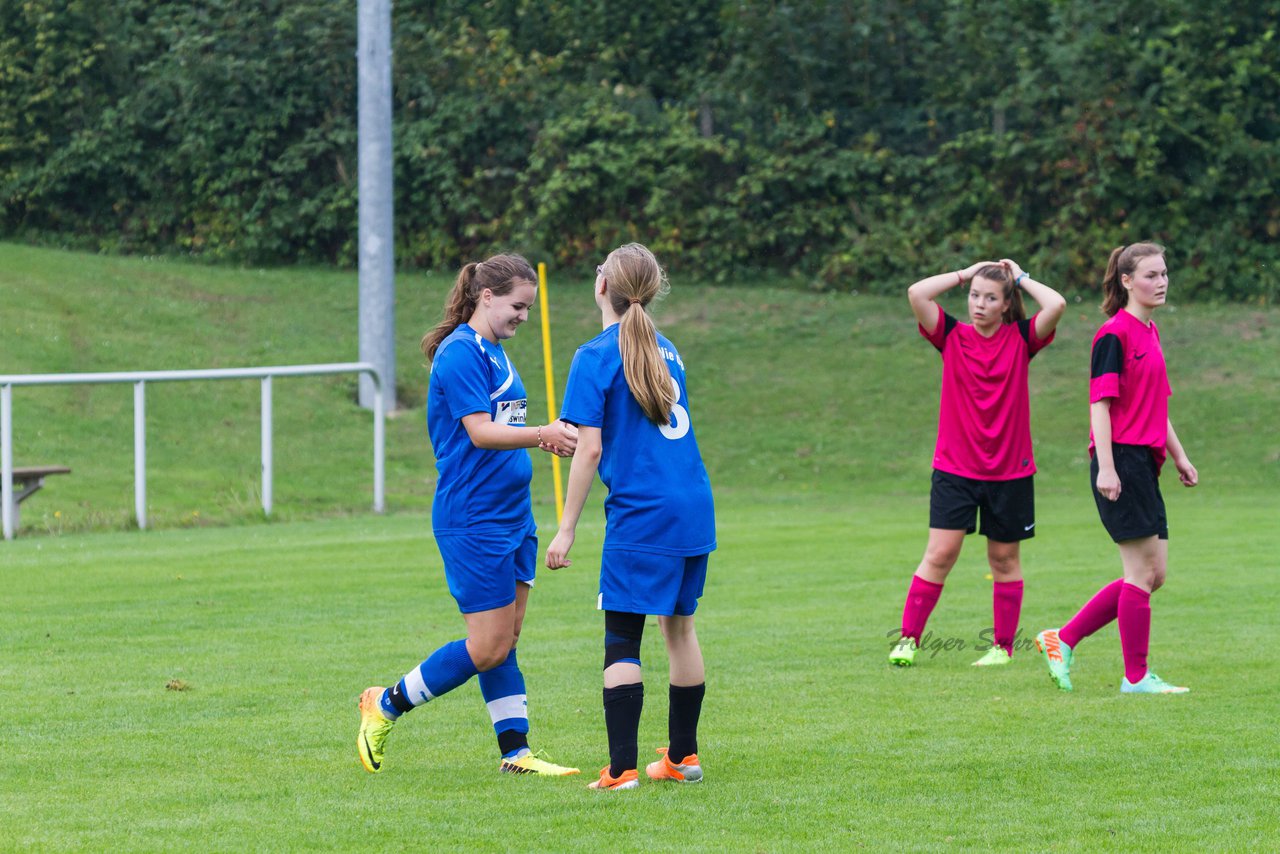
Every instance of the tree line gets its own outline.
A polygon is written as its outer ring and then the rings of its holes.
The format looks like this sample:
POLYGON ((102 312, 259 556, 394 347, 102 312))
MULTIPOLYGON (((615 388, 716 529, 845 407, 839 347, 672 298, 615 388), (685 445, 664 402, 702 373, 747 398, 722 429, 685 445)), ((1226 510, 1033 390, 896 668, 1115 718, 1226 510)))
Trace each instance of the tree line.
MULTIPOLYGON (((497 249, 514 249, 561 266, 586 267, 622 241, 644 241, 675 271, 725 281, 762 272, 800 276, 815 287, 868 292, 895 290, 921 274, 982 256, 1013 256, 1040 278, 1068 290, 1096 289, 1110 247, 1144 238, 1166 242, 1179 287, 1204 299, 1274 300, 1280 231, 1280 0, 803 0, 648 0, 436 0, 395 3, 393 21, 396 243, 400 265, 444 269, 497 249)), ((356 6, 348 0, 116 0, 109 15, 93 0, 0 0, 0 236, 111 252, 184 253, 243 263, 356 262, 356 6)))

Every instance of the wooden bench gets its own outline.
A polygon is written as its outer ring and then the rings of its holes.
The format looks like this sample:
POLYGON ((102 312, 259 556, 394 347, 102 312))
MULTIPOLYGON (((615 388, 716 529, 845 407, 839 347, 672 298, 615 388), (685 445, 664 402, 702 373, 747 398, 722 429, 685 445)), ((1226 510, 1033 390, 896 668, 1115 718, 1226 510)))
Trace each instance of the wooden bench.
POLYGON ((19 504, 43 487, 45 477, 52 475, 70 474, 71 468, 63 466, 38 466, 34 467, 14 467, 13 472, 13 531, 17 531, 19 527, 19 504))

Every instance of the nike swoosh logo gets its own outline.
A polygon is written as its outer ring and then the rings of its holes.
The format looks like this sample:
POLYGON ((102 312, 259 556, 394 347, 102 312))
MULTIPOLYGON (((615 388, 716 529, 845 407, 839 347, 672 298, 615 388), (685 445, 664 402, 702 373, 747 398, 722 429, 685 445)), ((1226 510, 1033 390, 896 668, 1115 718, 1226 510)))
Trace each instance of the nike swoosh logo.
POLYGON ((1035 523, 1031 523, 1033 524, 1024 527, 1024 531, 1028 531, 1032 530, 1035 526, 1035 523))
POLYGON ((1134 357, 1135 360, 1140 360, 1146 356, 1146 352, 1141 354, 1136 354, 1134 357))
POLYGON ((380 769, 380 763, 375 760, 366 736, 362 732, 361 736, 365 753, 372 768, 376 771, 380 769))

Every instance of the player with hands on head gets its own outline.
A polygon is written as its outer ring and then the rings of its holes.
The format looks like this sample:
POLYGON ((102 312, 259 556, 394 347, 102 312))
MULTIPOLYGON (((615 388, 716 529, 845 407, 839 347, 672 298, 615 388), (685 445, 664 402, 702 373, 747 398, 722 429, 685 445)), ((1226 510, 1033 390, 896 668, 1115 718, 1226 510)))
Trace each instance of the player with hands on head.
POLYGON ((527 319, 536 296, 536 276, 527 261, 518 255, 499 255, 463 266, 447 298, 444 320, 425 335, 420 345, 431 366, 426 420, 438 471, 431 526, 443 559, 446 581, 466 624, 466 637, 443 645, 391 687, 370 687, 360 696, 361 723, 356 745, 363 765, 370 773, 382 770, 386 738, 399 717, 461 685, 477 674, 501 754, 499 770, 512 773, 560 776, 579 772, 533 755, 528 744, 529 722, 524 678, 515 654, 535 573, 537 539, 530 494, 532 463, 526 449, 536 448, 563 456, 572 455, 577 443, 577 428, 560 421, 534 427, 526 426, 527 400, 524 384, 502 346, 527 319))
POLYGON ((675 346, 656 330, 647 308, 669 288, 664 274, 652 252, 638 244, 628 244, 612 251, 597 271, 593 291, 605 331, 577 349, 568 378, 560 417, 578 427, 578 447, 571 465, 562 522, 545 555, 550 569, 567 567, 578 521, 597 470, 608 491, 605 503, 606 526, 601 562, 598 607, 604 611, 604 711, 611 760, 590 787, 599 790, 625 790, 638 787, 638 730, 644 695, 639 651, 647 614, 657 615, 669 656, 669 743, 645 770, 651 780, 700 782, 703 771, 698 755, 697 732, 705 689, 704 663, 694 625, 694 613, 703 590, 709 553, 716 548, 713 500, 709 480, 694 436, 683 362, 675 346))
POLYGON ((889 656, 891 665, 912 666, 928 619, 959 556, 965 535, 976 530, 987 539, 987 555, 993 578, 993 627, 990 648, 975 666, 997 666, 1011 662, 1023 595, 1020 542, 1035 535, 1033 476, 1036 470, 1032 451, 1028 381, 1029 361, 1052 340, 1067 303, 1056 291, 1032 278, 1012 259, 981 261, 960 270, 933 275, 911 285, 907 295, 921 334, 941 353, 943 373, 930 498, 929 538, 924 555, 912 577, 903 610, 901 627, 889 656), (968 283, 968 324, 947 314, 936 300, 948 290, 968 283), (1041 306, 1033 318, 1026 319, 1023 292, 1041 306))
POLYGON ((1112 250, 1103 282, 1103 311, 1108 317, 1094 336, 1091 355, 1090 420, 1091 487, 1102 524, 1119 549, 1123 576, 1102 587, 1063 628, 1044 630, 1035 639, 1046 660, 1052 680, 1064 691, 1071 691, 1070 666, 1078 643, 1114 620, 1118 623, 1125 674, 1120 685, 1121 693, 1182 694, 1190 689, 1167 683, 1148 668, 1152 594, 1163 585, 1166 575, 1169 537, 1166 510, 1158 481, 1164 461, 1171 457, 1183 486, 1195 487, 1199 474, 1189 459, 1167 413, 1171 391, 1159 332, 1152 315, 1166 302, 1169 280, 1164 247, 1144 241, 1112 250))

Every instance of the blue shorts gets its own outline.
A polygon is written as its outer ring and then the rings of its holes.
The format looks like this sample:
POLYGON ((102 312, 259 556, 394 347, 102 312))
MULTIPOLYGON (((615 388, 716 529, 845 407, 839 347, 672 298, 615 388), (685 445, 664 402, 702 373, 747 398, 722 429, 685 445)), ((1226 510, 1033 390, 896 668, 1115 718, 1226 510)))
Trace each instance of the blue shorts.
POLYGON ((602 610, 641 614, 671 616, 690 616, 694 613, 703 590, 707 571, 708 555, 678 556, 626 550, 605 550, 602 555, 598 607, 602 610))
POLYGON ((514 602, 518 581, 532 586, 534 582, 538 543, 535 529, 531 528, 521 537, 513 538, 504 534, 486 533, 436 535, 436 541, 443 559, 446 582, 462 614, 473 613, 501 608, 514 602))

